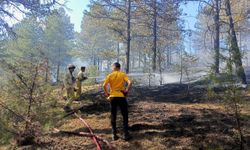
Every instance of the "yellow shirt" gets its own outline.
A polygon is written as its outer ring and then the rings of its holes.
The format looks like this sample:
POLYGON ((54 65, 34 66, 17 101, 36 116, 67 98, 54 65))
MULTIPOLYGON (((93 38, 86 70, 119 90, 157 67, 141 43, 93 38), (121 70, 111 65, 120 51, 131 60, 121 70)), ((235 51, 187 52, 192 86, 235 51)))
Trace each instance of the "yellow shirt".
POLYGON ((115 71, 113 72, 107 76, 104 82, 104 85, 109 84, 110 86, 110 97, 124 97, 124 95, 121 91, 125 90, 125 84, 129 79, 127 75, 123 72, 117 71, 115 71))

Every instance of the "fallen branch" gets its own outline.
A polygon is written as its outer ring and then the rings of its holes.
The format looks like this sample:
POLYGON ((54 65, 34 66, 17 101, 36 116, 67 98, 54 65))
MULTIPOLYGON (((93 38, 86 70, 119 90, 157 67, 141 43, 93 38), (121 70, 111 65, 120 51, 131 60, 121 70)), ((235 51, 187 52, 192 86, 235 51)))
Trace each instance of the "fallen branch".
POLYGON ((112 145, 106 140, 101 138, 101 137, 95 135, 90 133, 80 132, 67 131, 63 131, 56 128, 54 128, 54 132, 52 133, 60 133, 72 135, 86 137, 96 138, 97 140, 102 142, 106 144, 109 148, 109 149, 113 149, 112 145))
MULTIPOLYGON (((74 113, 75 116, 81 120, 88 129, 90 132, 90 133, 94 135, 94 134, 91 128, 84 119, 77 115, 77 113, 74 113)), ((97 150, 101 150, 101 148, 100 144, 97 139, 96 136, 93 136, 92 138, 97 147, 97 150)))
POLYGON ((62 119, 72 115, 76 113, 81 109, 84 107, 82 105, 81 107, 74 109, 62 117, 62 119))

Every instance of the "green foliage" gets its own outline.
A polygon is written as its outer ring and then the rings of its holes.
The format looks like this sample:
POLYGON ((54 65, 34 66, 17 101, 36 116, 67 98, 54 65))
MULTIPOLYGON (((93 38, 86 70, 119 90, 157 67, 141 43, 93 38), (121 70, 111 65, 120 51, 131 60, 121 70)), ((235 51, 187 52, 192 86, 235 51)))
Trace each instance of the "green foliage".
POLYGON ((26 60, 32 62, 43 61, 46 65, 46 74, 47 78, 44 80, 48 81, 50 74, 54 72, 56 67, 57 78, 59 78, 62 65, 66 65, 71 59, 69 52, 74 46, 73 42, 74 36, 73 24, 70 23, 70 19, 63 8, 59 8, 58 10, 54 10, 50 15, 45 17, 45 19, 40 20, 35 16, 31 16, 24 19, 18 23, 14 25, 13 30, 17 35, 14 37, 9 37, 1 41, 4 46, 0 48, 4 50, 0 54, 6 61, 14 63, 20 60, 26 60))
POLYGON ((206 96, 207 100, 212 101, 218 98, 218 94, 215 92, 213 87, 209 85, 207 87, 207 95, 206 93, 207 98, 206 96))
MULTIPOLYGON (((101 62, 110 63, 106 61, 115 61, 115 58, 120 61, 122 65, 127 64, 126 59, 130 58, 130 70, 135 71, 148 71, 147 67, 153 67, 148 62, 152 61, 153 33, 153 7, 151 4, 153 1, 147 3, 143 1, 131 1, 132 6, 136 6, 136 9, 131 9, 130 17, 128 14, 128 3, 125 1, 113 1, 100 0, 96 1, 91 1, 89 11, 86 11, 82 22, 82 30, 79 37, 81 38, 78 50, 83 52, 81 53, 75 53, 80 57, 84 56, 85 59, 94 65, 99 64, 95 62, 97 60, 101 62), (130 42, 130 56, 127 56, 127 46, 130 42), (131 39, 127 38, 129 29, 131 35, 131 39), (131 26, 128 30, 129 18, 130 18, 131 26), (104 51, 106 55, 103 55, 104 51)), ((181 35, 180 26, 178 18, 181 12, 177 3, 164 0, 165 1, 157 1, 157 43, 156 47, 161 53, 155 57, 160 61, 166 60, 167 55, 171 55, 171 52, 167 54, 168 47, 172 49, 176 50, 181 41, 181 35)), ((159 63, 157 67, 162 69, 166 68, 165 63, 159 63)))
POLYGON ((241 105, 243 101, 242 100, 242 95, 241 90, 240 90, 235 86, 233 86, 231 87, 226 90, 223 98, 224 98, 224 103, 227 105, 225 105, 228 109, 229 113, 230 112, 232 111, 232 107, 236 107, 234 105, 238 105, 237 107, 239 107, 240 103, 241 105))
POLYGON ((198 59, 197 57, 182 50, 180 56, 180 64, 176 64, 175 67, 175 69, 179 72, 180 72, 181 77, 180 78, 180 83, 182 83, 183 77, 185 75, 187 79, 188 83, 190 80, 190 74, 192 74, 198 71, 192 68, 195 66, 196 66, 198 59))
MULTIPOLYGON (((13 135, 5 129, 9 127, 8 126, 6 123, 9 121, 1 118, 0 123, 0 130, 1 134, 0 139, 0 145, 10 144, 9 143, 9 142, 13 135)), ((1 116, 6 115, 3 113, 1 113, 1 116)))
POLYGON ((243 102, 242 91, 237 88, 239 87, 233 86, 226 90, 223 99, 224 97, 224 103, 226 108, 228 112, 233 114, 236 124, 234 128, 235 128, 237 132, 235 134, 235 139, 238 141, 240 149, 244 149, 244 142, 245 144, 244 137, 244 133, 242 127, 243 126, 241 122, 242 122, 241 111, 241 105, 243 102))
POLYGON ((26 131, 27 121, 26 119, 31 120, 31 124, 34 122, 38 122, 43 126, 48 127, 54 124, 59 111, 56 109, 51 109, 57 104, 58 96, 53 93, 54 89, 46 81, 46 75, 50 75, 49 71, 53 72, 53 67, 67 63, 70 57, 68 51, 71 49, 74 36, 73 26, 70 22, 69 16, 67 16, 65 12, 62 8, 58 10, 54 10, 52 14, 41 20, 34 16, 27 17, 13 27, 13 31, 15 31, 16 35, 15 37, 11 37, 1 40, 1 64, 0 68, 1 78, 1 87, 0 102, 4 104, 9 110, 1 106, 0 112, 2 117, 0 122, 1 124, 1 130, 4 135, 1 140, 6 141, 17 134, 21 133, 26 131), (16 134, 9 133, 10 131, 16 133, 16 134))
POLYGON ((40 130, 40 125, 42 127, 49 122, 54 122, 55 113, 43 110, 50 110, 51 106, 56 98, 56 95, 53 95, 53 88, 48 84, 44 81, 44 77, 43 73, 44 69, 43 63, 38 62, 34 63, 26 60, 19 60, 20 61, 13 63, 8 63, 5 61, 1 61, 1 67, 6 75, 4 79, 7 82, 1 83, 0 96, 0 113, 2 117, 0 123, 0 130, 3 130, 5 134, 2 138, 7 140, 11 137, 18 137, 27 132, 33 136, 39 136, 40 130), (30 129, 33 131, 30 133, 30 129))
POLYGON ((71 57, 70 53, 71 49, 73 49, 74 45, 73 40, 74 42, 74 30, 73 25, 70 21, 70 17, 68 16, 63 8, 59 8, 58 10, 53 10, 52 14, 47 17, 45 22, 44 37, 44 43, 46 52, 45 55, 45 60, 46 58, 48 60, 48 64, 52 64, 52 67, 56 68, 56 80, 59 81, 60 74, 61 72, 62 66, 66 66, 70 61, 71 63, 71 57))
POLYGON ((242 120, 241 115, 241 106, 243 103, 243 96, 241 88, 237 85, 237 81, 235 77, 232 73, 231 68, 228 68, 228 70, 225 70, 225 73, 219 74, 210 73, 209 77, 210 83, 208 86, 207 93, 209 100, 220 99, 223 103, 228 113, 233 114, 234 120, 237 123, 234 127, 236 130, 235 136, 236 140, 239 145, 240 149, 244 149, 244 139, 241 121, 242 120), (219 88, 223 90, 223 93, 221 93, 214 91, 214 88, 219 88))
POLYGON ((82 23, 82 30, 79 34, 78 37, 77 46, 73 51, 72 53, 76 55, 75 56, 79 58, 83 58, 86 61, 90 63, 88 64, 96 65, 98 60, 107 61, 109 61, 117 57, 116 46, 117 48, 117 43, 114 39, 114 35, 106 28, 101 25, 99 20, 86 15, 84 15, 82 23))
POLYGON ((87 71, 86 69, 87 73, 87 76, 92 78, 87 79, 84 83, 86 85, 93 85, 97 83, 95 76, 96 77, 100 75, 100 73, 97 68, 97 66, 91 65, 93 66, 88 66, 87 71))
POLYGON ((229 84, 233 82, 233 75, 228 72, 223 73, 219 74, 215 74, 213 69, 211 69, 209 73, 208 71, 208 76, 206 80, 208 81, 207 88, 207 99, 212 101, 216 100, 223 99, 223 95, 221 95, 217 92, 215 91, 215 87, 224 88, 226 88, 228 85, 229 84))
POLYGON ((11 34, 15 34, 10 26, 11 26, 13 20, 15 22, 20 19, 20 16, 27 16, 34 15, 38 17, 42 18, 50 13, 52 7, 56 4, 58 4, 58 1, 56 0, 45 0, 41 1, 35 0, 25 0, 27 1, 19 0, 2 0, 0 3, 0 9, 1 7, 0 16, 0 21, 1 19, 0 28, 0 37, 6 36, 11 34))
POLYGON ((33 62, 37 61, 41 58, 43 51, 42 43, 43 35, 43 31, 41 26, 35 17, 28 17, 30 18, 26 18, 19 23, 14 26, 13 29, 17 35, 17 37, 13 37, 8 40, 5 41, 5 46, 4 51, 6 56, 5 59, 6 60, 14 62, 21 58, 21 59, 25 59, 33 62))

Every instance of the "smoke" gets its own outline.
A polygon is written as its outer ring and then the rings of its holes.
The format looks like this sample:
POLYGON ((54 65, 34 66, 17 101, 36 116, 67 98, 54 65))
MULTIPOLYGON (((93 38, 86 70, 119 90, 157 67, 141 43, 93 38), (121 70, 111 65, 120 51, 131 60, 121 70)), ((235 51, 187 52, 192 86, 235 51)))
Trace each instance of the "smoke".
MULTIPOLYGON (((180 73, 161 73, 163 74, 155 73, 133 73, 129 74, 129 76, 135 83, 135 84, 143 86, 148 85, 152 86, 156 86, 162 84, 176 83, 180 83, 180 79, 181 77, 180 73)), ((193 74, 188 77, 185 75, 183 75, 182 79, 182 83, 193 82, 200 80, 204 78, 206 78, 205 77, 207 73, 205 72, 201 72, 193 74)))

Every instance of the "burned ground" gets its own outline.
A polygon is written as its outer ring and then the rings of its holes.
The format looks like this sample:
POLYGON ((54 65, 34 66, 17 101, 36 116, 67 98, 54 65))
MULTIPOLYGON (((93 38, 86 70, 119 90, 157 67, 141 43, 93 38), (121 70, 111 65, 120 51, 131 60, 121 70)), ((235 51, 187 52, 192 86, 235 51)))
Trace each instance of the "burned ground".
MULTIPOLYGON (((182 85, 172 84, 159 87, 135 87, 128 98, 130 112, 129 117, 130 131, 133 137, 132 141, 126 142, 120 139, 111 143, 115 149, 143 149, 161 150, 170 149, 190 150, 201 149, 223 149, 228 150, 232 149, 237 150, 239 146, 237 138, 237 132, 235 128, 235 121, 234 116, 226 111, 222 104, 217 101, 206 101, 205 88, 198 88, 194 86, 190 86, 190 91, 187 95, 187 85, 182 85)), ((86 93, 83 100, 84 105, 79 113, 91 126, 97 135, 111 142, 111 133, 109 117, 109 104, 104 98, 99 90, 93 90, 86 93), (93 101, 86 100, 91 98, 93 101)), ((38 139, 40 145, 35 146, 41 149, 96 149, 91 139, 86 137, 72 136, 65 134, 49 134, 38 139)), ((76 118, 70 116, 61 120, 59 126, 60 130, 79 132, 88 132, 87 128, 76 118)), ((250 146, 250 132, 249 128, 250 122, 250 109, 244 106, 242 113, 242 121, 246 143, 245 147, 250 146)), ((118 118, 118 128, 121 132, 121 115, 118 118)), ((104 150, 108 148, 103 145, 104 150)))

